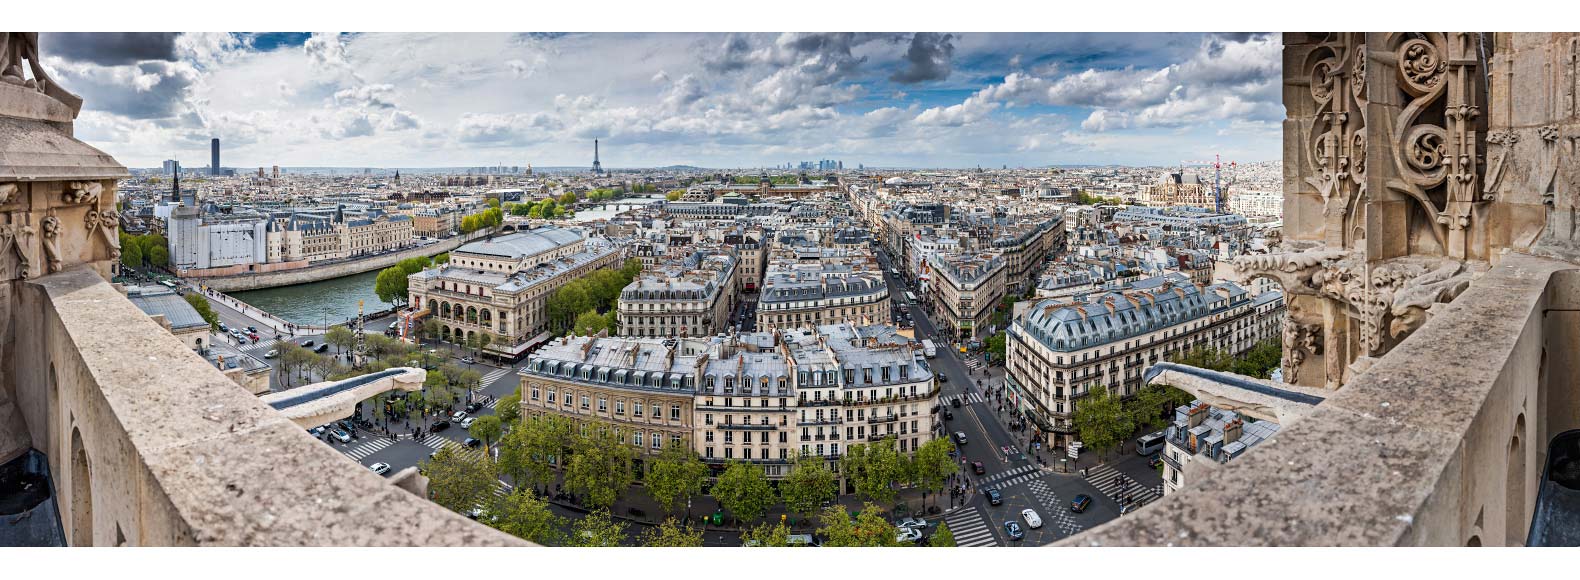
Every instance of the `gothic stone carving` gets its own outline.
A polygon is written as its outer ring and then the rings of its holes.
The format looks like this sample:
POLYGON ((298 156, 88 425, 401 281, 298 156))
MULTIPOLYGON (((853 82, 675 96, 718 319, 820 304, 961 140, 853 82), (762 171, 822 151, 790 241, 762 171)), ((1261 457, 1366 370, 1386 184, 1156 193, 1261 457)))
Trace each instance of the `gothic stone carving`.
POLYGON ((70 108, 74 116, 80 109, 83 99, 54 84, 40 62, 38 32, 0 32, 0 82, 35 90, 56 100, 70 108), (33 78, 26 78, 26 72, 30 72, 33 78), (28 68, 24 72, 24 62, 28 68))
POLYGON ((25 214, 11 213, 8 217, 8 222, 0 226, 0 259, 9 262, 14 259, 15 268, 6 272, 4 279, 29 279, 33 276, 32 267, 36 262, 31 242, 36 230, 25 222, 25 214))
POLYGON ((70 204, 91 203, 97 202, 103 190, 103 184, 96 181, 75 181, 67 183, 63 198, 65 202, 70 204))
POLYGON ((102 246, 107 247, 109 254, 109 261, 118 263, 121 253, 120 244, 117 231, 118 225, 118 212, 111 210, 101 212, 95 209, 87 212, 84 221, 85 227, 90 237, 97 233, 102 246))
POLYGON ((61 225, 61 220, 56 216, 52 214, 46 216, 41 223, 43 238, 43 247, 45 258, 46 274, 58 272, 63 269, 63 259, 61 254, 59 237, 61 225))
POLYGON ((8 204, 15 198, 20 189, 17 183, 4 183, 0 185, 0 205, 8 204))
POLYGON ((1285 370, 1284 381, 1294 384, 1298 381, 1301 367, 1309 356, 1321 356, 1323 346, 1323 329, 1321 323, 1310 323, 1302 322, 1303 312, 1292 303, 1283 327, 1283 347, 1282 366, 1285 370))

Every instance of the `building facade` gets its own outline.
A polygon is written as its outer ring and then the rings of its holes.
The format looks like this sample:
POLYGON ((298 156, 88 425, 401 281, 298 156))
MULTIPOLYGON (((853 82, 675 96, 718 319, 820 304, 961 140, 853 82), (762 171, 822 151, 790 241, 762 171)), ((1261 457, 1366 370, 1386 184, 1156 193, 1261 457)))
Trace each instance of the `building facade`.
POLYGON ((931 282, 930 288, 935 324, 940 330, 964 342, 981 340, 987 336, 995 309, 1006 293, 1006 262, 995 253, 977 254, 934 254, 927 259, 931 282))
POLYGON ((410 275, 408 283, 410 305, 414 312, 408 315, 408 338, 414 325, 429 315, 440 321, 440 340, 465 343, 481 332, 493 336, 484 352, 514 361, 524 355, 527 348, 548 339, 547 298, 556 289, 595 270, 621 267, 624 258, 622 249, 605 238, 585 238, 580 231, 549 226, 469 243, 451 252, 449 263, 410 275))
POLYGON ((1231 281, 1201 287, 1179 273, 1137 281, 1124 291, 1090 295, 1084 302, 1064 303, 1054 300, 1040 300, 1009 325, 1006 343, 1006 374, 1007 398, 1038 427, 1039 434, 1049 445, 1062 446, 1076 439, 1073 421, 1075 409, 1093 389, 1107 389, 1116 396, 1131 397, 1142 387, 1142 377, 1149 366, 1195 349, 1210 347, 1238 356, 1262 340, 1278 337, 1278 321, 1283 318, 1282 295, 1272 292, 1256 298, 1231 281))
POLYGON ((707 253, 697 251, 673 264, 645 268, 641 274, 621 291, 617 301, 617 320, 621 335, 643 337, 707 336, 724 331, 736 303, 739 270, 736 256, 721 251, 707 253))
POLYGON ((792 328, 830 324, 846 321, 862 324, 885 320, 889 312, 889 289, 880 272, 855 272, 848 266, 833 264, 798 264, 777 267, 771 265, 758 301, 756 324, 759 329, 778 328, 792 328))

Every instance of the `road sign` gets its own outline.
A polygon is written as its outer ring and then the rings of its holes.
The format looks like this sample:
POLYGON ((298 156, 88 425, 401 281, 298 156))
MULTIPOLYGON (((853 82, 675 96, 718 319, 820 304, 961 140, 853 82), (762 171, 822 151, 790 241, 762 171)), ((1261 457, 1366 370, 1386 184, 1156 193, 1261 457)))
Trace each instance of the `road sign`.
POLYGON ((1080 450, 1082 446, 1082 443, 1078 441, 1074 441, 1069 443, 1067 447, 1067 457, 1071 459, 1078 459, 1080 450))

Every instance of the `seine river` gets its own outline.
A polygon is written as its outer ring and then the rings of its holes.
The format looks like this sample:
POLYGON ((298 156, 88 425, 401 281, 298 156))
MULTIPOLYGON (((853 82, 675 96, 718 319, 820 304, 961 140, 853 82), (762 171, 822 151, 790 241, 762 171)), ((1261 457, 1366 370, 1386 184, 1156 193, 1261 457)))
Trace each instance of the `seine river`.
POLYGON ((375 281, 380 270, 374 270, 365 273, 298 285, 230 293, 234 298, 293 323, 307 325, 322 325, 327 317, 329 323, 342 322, 357 315, 358 300, 365 300, 365 312, 373 312, 387 309, 389 305, 379 300, 374 291, 375 281))

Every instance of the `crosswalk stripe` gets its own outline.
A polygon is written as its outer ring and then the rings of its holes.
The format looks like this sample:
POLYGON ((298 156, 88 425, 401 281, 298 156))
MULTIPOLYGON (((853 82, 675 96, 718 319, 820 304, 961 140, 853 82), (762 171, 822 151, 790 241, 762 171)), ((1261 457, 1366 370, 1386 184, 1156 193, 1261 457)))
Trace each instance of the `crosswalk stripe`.
POLYGON ((1086 479, 1104 495, 1111 498, 1122 493, 1129 493, 1137 507, 1154 501, 1162 496, 1161 486, 1143 486, 1128 477, 1123 484, 1116 482, 1116 476, 1120 474, 1119 470, 1107 465, 1100 465, 1087 470, 1086 479))
POLYGON ((945 517, 945 521, 955 539, 957 546, 967 547, 986 546, 993 546, 997 544, 997 540, 989 526, 978 511, 970 508, 945 517))

